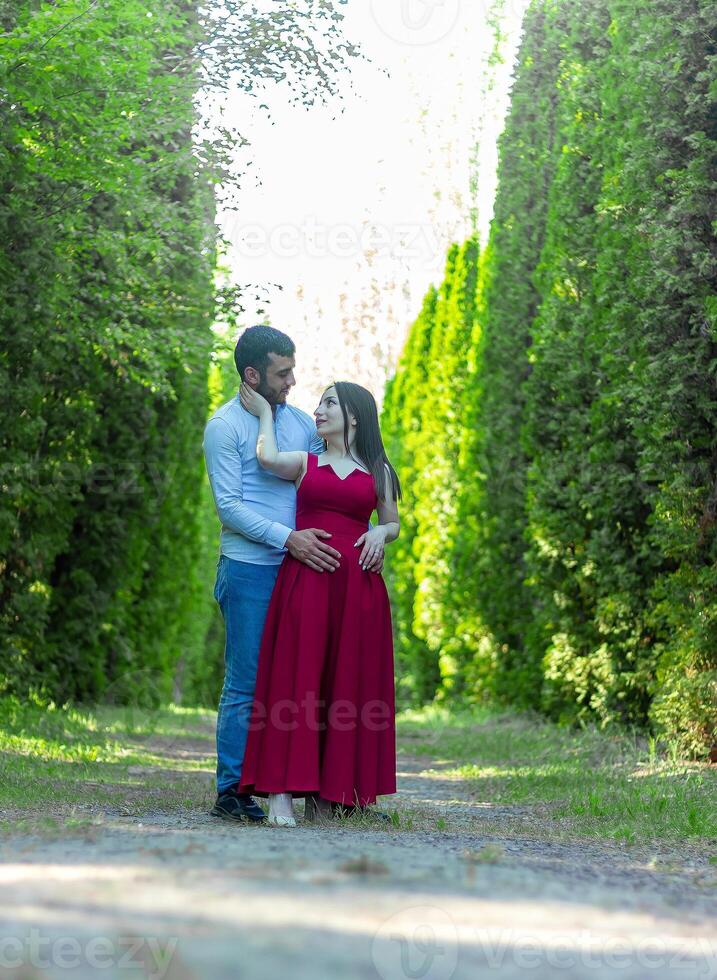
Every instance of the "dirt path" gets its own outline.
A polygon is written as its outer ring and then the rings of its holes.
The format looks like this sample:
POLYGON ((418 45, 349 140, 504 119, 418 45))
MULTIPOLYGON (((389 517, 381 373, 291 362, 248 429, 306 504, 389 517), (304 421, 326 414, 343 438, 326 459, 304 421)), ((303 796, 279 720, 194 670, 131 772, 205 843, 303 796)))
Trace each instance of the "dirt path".
MULTIPOLYGON (((717 869, 700 850, 557 842, 546 836, 547 823, 534 808, 493 806, 472 796, 470 787, 445 776, 440 763, 399 753, 399 795, 383 803, 401 815, 399 828, 299 825, 295 830, 224 824, 206 814, 212 798, 212 757, 200 774, 181 775, 167 763, 167 793, 181 793, 186 780, 204 782, 204 803, 187 811, 168 809, 133 814, 131 801, 99 810, 87 807, 93 824, 52 838, 21 834, 4 838, 0 871, 0 977, 49 977, 240 977, 296 980, 406 978, 473 980, 478 976, 576 978, 717 977, 717 869)), ((208 743, 172 742, 174 758, 201 757, 208 743)))

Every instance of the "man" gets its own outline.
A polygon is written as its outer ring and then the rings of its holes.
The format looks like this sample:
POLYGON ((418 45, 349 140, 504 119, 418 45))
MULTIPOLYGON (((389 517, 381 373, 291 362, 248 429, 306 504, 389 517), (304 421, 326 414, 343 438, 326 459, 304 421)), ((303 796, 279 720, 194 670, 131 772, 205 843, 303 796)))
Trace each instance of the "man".
MULTIPOLYGON (((253 700, 260 643, 268 606, 280 564, 286 552, 316 569, 335 570, 341 556, 326 540, 332 536, 321 529, 295 531, 296 487, 261 468, 255 456, 259 420, 242 407, 238 395, 218 409, 206 425, 203 444, 208 475, 221 525, 220 550, 214 594, 225 622, 225 675, 217 718, 217 799, 210 813, 218 817, 241 822, 266 820, 266 815, 250 794, 237 794, 253 700)), ((286 334, 265 325, 245 329, 236 346, 234 356, 238 375, 271 403, 274 420, 279 451, 323 452, 324 445, 310 416, 285 402, 294 384, 295 345, 286 334)))

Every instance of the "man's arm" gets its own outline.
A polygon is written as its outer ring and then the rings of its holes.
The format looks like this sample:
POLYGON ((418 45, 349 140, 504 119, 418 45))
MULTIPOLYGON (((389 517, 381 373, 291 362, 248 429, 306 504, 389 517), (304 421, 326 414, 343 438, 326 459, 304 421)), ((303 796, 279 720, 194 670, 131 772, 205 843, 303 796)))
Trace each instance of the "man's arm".
POLYGON ((207 470, 218 516, 224 526, 248 538, 280 549, 284 547, 293 528, 263 517, 244 504, 242 486, 242 462, 231 427, 221 418, 209 419, 205 429, 203 445, 207 470))
POLYGON ((312 425, 313 430, 310 434, 310 443, 308 449, 311 454, 319 455, 325 451, 325 447, 323 439, 319 436, 318 432, 313 424, 312 425))

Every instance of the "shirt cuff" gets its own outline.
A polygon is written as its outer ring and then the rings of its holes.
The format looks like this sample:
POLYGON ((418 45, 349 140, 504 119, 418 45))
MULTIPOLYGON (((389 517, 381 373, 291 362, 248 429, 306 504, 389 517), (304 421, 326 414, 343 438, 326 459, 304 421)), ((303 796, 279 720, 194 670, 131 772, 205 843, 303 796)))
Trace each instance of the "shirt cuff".
POLYGON ((267 532, 264 542, 278 549, 283 549, 289 536, 293 529, 278 522, 272 522, 267 532))

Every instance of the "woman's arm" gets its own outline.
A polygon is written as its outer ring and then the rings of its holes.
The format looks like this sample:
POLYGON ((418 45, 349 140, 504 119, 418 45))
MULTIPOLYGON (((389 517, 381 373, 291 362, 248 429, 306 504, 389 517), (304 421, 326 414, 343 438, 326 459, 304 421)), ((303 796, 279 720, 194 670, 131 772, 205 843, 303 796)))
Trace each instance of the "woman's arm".
POLYGON ((391 484, 389 473, 386 468, 385 477, 385 491, 383 497, 378 498, 377 509, 379 524, 360 536, 355 546, 363 545, 359 558, 359 563, 363 569, 372 571, 376 569, 382 561, 385 544, 394 540, 400 535, 400 524, 397 503, 390 494, 391 484))
POLYGON ((283 479, 295 481, 302 475, 306 467, 307 455, 306 451, 278 452, 276 441, 271 406, 262 395, 243 382, 240 389, 240 398, 242 406, 259 419, 259 428, 256 451, 257 457, 261 466, 283 479))
POLYGON ((384 544, 391 542, 398 538, 400 531, 400 523, 397 502, 389 495, 390 485, 390 479, 388 473, 386 474, 387 488, 386 496, 378 500, 377 507, 378 522, 376 530, 382 530, 384 533, 384 544))
POLYGON ((392 492, 392 482, 389 467, 385 465, 384 472, 385 487, 383 496, 379 498, 377 505, 377 513, 379 521, 378 526, 386 528, 386 536, 385 541, 390 542, 398 538, 400 531, 400 523, 397 500, 393 499, 392 492))
POLYGON ((378 501, 377 512, 379 520, 378 527, 385 529, 385 543, 388 543, 398 538, 400 531, 400 523, 396 501, 383 499, 378 501))

